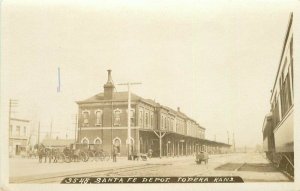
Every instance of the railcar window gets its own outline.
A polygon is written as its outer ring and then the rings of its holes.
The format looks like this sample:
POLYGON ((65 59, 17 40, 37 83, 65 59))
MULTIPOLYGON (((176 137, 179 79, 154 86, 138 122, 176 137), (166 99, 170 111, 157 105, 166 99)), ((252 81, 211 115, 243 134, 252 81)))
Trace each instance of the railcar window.
POLYGON ((291 94, 290 83, 289 72, 284 80, 283 85, 281 91, 281 106, 282 110, 281 114, 282 118, 285 116, 292 104, 291 99, 291 94))
POLYGON ((274 123, 275 123, 274 127, 276 127, 280 120, 279 111, 279 106, 278 102, 277 97, 275 97, 275 101, 274 116, 274 123))
POLYGON ((291 67, 291 71, 292 85, 292 89, 293 87, 294 82, 293 77, 294 79, 293 70, 293 37, 291 38, 290 47, 290 57, 291 67))

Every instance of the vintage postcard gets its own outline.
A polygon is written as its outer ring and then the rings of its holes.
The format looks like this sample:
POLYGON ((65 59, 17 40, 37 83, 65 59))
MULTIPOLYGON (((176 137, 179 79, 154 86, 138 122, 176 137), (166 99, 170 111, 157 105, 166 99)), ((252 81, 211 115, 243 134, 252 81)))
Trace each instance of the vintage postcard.
POLYGON ((261 189, 276 190, 299 190, 297 162, 299 158, 299 133, 296 112, 299 48, 297 8, 299 1, 105 1, 32 0, 20 1, 1 1, 1 190, 32 190, 57 189, 78 190, 147 189, 194 190, 257 190, 261 189))

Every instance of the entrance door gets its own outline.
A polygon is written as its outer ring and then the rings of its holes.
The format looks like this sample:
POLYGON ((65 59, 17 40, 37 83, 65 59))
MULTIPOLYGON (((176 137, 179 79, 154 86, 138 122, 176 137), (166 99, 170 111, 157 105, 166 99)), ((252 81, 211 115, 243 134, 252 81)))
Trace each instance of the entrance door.
POLYGON ((16 145, 16 150, 15 151, 16 155, 19 155, 20 153, 20 145, 16 145))

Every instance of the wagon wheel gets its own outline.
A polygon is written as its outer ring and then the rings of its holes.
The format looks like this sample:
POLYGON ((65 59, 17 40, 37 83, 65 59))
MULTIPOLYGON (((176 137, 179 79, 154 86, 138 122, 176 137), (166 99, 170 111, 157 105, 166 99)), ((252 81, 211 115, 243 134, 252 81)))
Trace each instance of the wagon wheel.
POLYGON ((63 159, 64 157, 64 162, 69 163, 71 162, 71 158, 70 155, 68 155, 62 154, 64 155, 63 159))
POLYGON ((287 163, 286 170, 289 175, 294 177, 294 170, 293 166, 289 163, 287 163))
POLYGON ((94 160, 96 161, 95 153, 93 151, 88 151, 87 153, 90 160, 91 158, 91 161, 95 161, 94 160))
POLYGON ((83 160, 81 161, 86 162, 89 160, 89 157, 87 153, 82 151, 82 152, 79 153, 79 160, 83 160))
POLYGON ((96 157, 102 161, 104 160, 105 156, 103 152, 97 152, 96 155, 96 157))
POLYGON ((84 154, 85 152, 85 157, 84 162, 87 162, 89 160, 89 156, 85 151, 84 154))
POLYGON ((62 152, 61 154, 58 154, 57 157, 57 161, 58 163, 62 163, 65 162, 65 156, 62 152))
POLYGON ((95 157, 96 161, 97 161, 101 160, 101 152, 97 151, 95 153, 95 157))
POLYGON ((106 152, 103 152, 104 158, 103 160, 108 161, 110 159, 110 155, 106 152))

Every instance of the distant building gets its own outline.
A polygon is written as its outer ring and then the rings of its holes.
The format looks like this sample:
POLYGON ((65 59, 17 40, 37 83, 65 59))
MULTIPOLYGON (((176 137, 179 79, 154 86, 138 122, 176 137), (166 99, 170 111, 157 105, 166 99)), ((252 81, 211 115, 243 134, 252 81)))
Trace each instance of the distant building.
POLYGON ((45 138, 42 142, 43 145, 47 147, 58 147, 71 146, 69 145, 75 142, 75 140, 73 139, 61 139, 57 138, 55 139, 49 138, 45 138))
POLYGON ((30 128, 30 121, 28 120, 13 118, 10 119, 9 136, 9 152, 10 156, 20 155, 21 151, 23 151, 25 150, 27 145, 28 145, 29 136, 30 128))
POLYGON ((194 120, 186 115, 178 108, 175 110, 149 99, 145 99, 135 94, 131 94, 131 111, 128 113, 128 92, 115 92, 115 87, 111 75, 111 71, 108 69, 108 80, 104 87, 104 92, 95 95, 85 100, 76 102, 79 106, 78 121, 78 141, 82 143, 91 144, 101 144, 104 150, 109 151, 112 149, 112 144, 116 145, 121 155, 126 155, 128 151, 127 129, 127 115, 130 114, 131 134, 131 143, 133 152, 146 153, 152 148, 154 156, 159 156, 160 150, 160 140, 157 135, 165 135, 161 140, 161 150, 162 156, 169 156, 190 155, 201 150, 215 151, 228 144, 219 143, 212 141, 205 140, 205 128, 201 126, 194 120))

